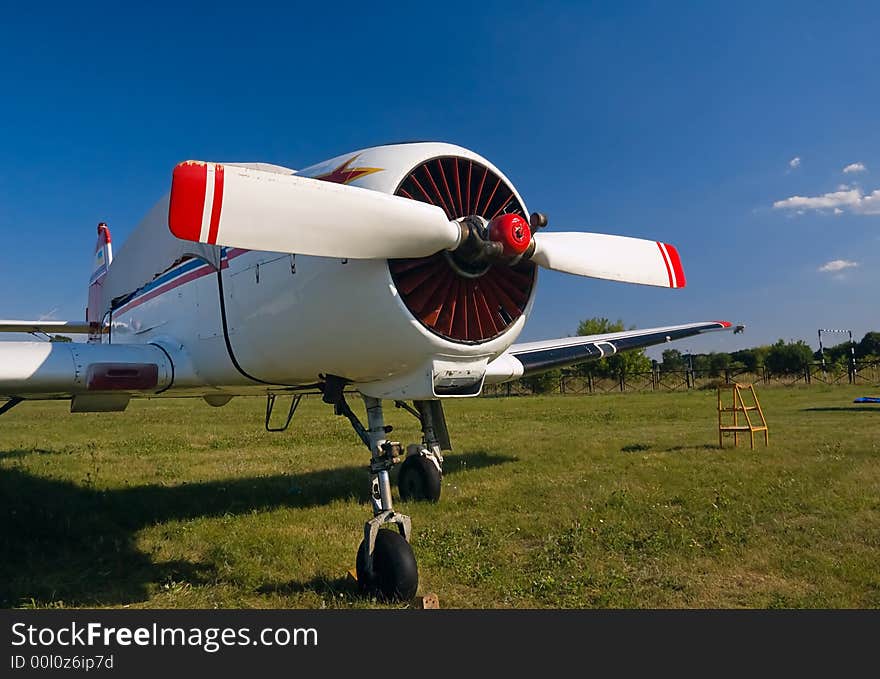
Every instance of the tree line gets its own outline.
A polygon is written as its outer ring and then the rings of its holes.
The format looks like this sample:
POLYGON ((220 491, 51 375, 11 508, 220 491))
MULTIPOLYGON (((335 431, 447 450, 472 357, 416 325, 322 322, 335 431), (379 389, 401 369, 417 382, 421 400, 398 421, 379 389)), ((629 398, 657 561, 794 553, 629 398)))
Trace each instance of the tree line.
MULTIPOLYGON (((823 359, 822 353, 815 351, 803 340, 789 342, 779 339, 776 343, 730 352, 713 352, 702 354, 684 354, 678 349, 663 350, 662 359, 658 366, 661 371, 691 370, 719 377, 726 370, 741 372, 757 372, 764 368, 775 375, 799 373, 805 366, 823 359)), ((827 370, 846 372, 851 366, 851 361, 880 360, 880 332, 870 331, 858 342, 843 342, 824 349, 825 366, 827 370)))

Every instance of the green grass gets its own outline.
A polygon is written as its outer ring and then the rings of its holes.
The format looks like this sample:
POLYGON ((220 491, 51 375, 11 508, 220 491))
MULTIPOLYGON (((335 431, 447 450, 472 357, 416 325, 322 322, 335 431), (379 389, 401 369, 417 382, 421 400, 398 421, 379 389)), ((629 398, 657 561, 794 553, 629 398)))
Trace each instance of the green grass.
MULTIPOLYGON (((872 390, 845 386, 758 390, 770 425, 771 447, 718 449, 714 392, 457 400, 446 404, 455 451, 447 459, 442 501, 436 505, 397 503, 413 519, 415 552, 420 566, 421 592, 437 592, 444 607, 879 607, 880 599, 880 407, 852 405, 853 397, 872 390)), ((316 398, 307 398, 289 432, 275 435, 262 431, 263 400, 241 398, 218 410, 199 400, 134 401, 124 414, 69 415, 66 402, 24 404, 0 418, 0 606, 260 607, 361 607, 378 605, 359 596, 347 577, 366 517, 367 455, 346 422, 316 398)), ((391 406, 385 410, 397 440, 417 441, 416 420, 391 406)))

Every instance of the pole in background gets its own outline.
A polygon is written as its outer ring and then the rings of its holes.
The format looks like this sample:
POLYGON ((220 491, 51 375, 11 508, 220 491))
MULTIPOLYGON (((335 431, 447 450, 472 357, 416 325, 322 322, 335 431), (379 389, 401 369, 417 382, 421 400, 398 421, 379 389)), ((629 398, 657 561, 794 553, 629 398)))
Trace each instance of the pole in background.
POLYGON ((856 371, 855 348, 855 344, 853 340, 852 331, 849 329, 850 355, 850 384, 855 383, 856 379, 856 371))

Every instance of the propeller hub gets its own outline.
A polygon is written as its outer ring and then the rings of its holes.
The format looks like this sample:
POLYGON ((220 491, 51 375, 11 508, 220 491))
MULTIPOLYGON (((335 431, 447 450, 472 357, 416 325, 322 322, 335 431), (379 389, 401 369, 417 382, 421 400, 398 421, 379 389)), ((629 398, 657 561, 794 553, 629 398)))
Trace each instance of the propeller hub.
POLYGON ((531 233, 528 222, 518 214, 504 214, 491 220, 488 226, 488 236, 491 241, 501 244, 505 257, 516 257, 523 254, 531 244, 531 233))

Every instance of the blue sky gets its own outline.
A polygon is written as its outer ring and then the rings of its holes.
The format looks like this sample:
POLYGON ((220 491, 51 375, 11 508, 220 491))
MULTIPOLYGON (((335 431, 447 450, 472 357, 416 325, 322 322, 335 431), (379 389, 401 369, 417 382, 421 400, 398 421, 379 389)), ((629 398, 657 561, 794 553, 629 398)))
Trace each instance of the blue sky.
POLYGON ((880 7, 872 3, 460 3, 206 4, 180 4, 43 4, 34 9, 6 8, 0 31, 0 230, 5 246, 0 253, 4 287, 0 318, 82 317, 97 221, 107 220, 118 244, 169 185, 172 166, 185 158, 260 160, 299 168, 355 148, 402 139, 439 139, 473 148, 506 171, 532 209, 546 212, 556 230, 590 230, 667 240, 679 248, 689 281, 685 291, 658 290, 544 273, 524 340, 570 335, 581 318, 606 315, 640 327, 721 318, 748 324, 746 335, 715 335, 679 344, 692 351, 729 350, 782 338, 805 339, 814 345, 817 327, 852 328, 857 336, 880 327, 880 197, 870 198, 880 186, 880 7))

